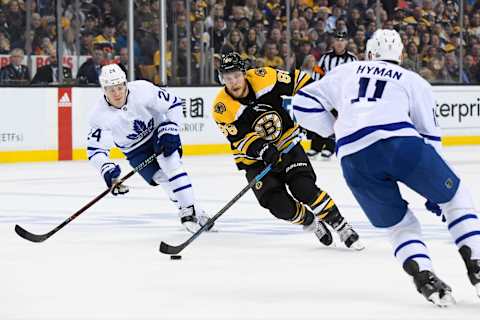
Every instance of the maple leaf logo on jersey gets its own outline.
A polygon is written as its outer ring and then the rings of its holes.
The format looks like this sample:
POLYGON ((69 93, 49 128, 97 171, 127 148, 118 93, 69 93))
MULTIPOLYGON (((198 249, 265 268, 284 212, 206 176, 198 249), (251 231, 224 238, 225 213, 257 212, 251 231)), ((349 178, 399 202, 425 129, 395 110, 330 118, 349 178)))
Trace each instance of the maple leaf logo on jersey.
POLYGON ((126 138, 133 140, 141 139, 146 136, 150 134, 154 129, 154 120, 153 118, 148 121, 148 124, 140 120, 134 120, 133 125, 133 131, 136 133, 130 134, 126 138))

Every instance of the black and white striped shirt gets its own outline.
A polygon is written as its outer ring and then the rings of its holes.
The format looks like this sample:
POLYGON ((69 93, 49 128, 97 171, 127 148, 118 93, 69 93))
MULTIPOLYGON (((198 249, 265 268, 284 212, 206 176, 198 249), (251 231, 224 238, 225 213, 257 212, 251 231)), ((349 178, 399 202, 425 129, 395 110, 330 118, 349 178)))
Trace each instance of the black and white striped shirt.
POLYGON ((337 55, 334 50, 330 50, 323 54, 320 58, 315 67, 312 78, 315 80, 319 80, 323 76, 322 72, 316 72, 320 69, 323 70, 323 73, 327 73, 337 66, 343 64, 354 61, 357 61, 358 59, 352 52, 346 51, 341 55, 337 55))

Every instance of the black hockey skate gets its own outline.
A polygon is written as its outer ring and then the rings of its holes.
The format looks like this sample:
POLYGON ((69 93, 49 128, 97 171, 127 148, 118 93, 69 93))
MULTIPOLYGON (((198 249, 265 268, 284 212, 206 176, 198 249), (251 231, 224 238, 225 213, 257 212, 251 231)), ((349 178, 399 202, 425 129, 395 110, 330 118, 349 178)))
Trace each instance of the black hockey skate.
POLYGON ((340 213, 337 207, 335 205, 325 218, 324 221, 335 230, 340 238, 340 240, 344 243, 347 248, 351 248, 357 250, 364 250, 364 245, 360 242, 358 234, 340 213))
POLYGON ((466 266, 469 279, 473 286, 475 287, 477 295, 480 297, 480 260, 476 259, 476 260, 471 258, 472 255, 471 248, 465 245, 459 249, 460 254, 462 257, 464 261, 466 266))
POLYGON ((452 295, 452 291, 450 287, 440 279, 432 272, 428 270, 420 271, 417 262, 411 259, 409 259, 404 263, 403 268, 408 274, 412 276, 415 285, 418 292, 422 294, 426 299, 434 304, 439 307, 447 307, 455 304, 455 300, 452 295))
POLYGON ((308 232, 312 231, 316 236, 319 240, 320 242, 326 246, 330 246, 333 242, 333 238, 331 233, 327 226, 321 221, 320 221, 316 219, 309 225, 304 227, 304 231, 308 232))

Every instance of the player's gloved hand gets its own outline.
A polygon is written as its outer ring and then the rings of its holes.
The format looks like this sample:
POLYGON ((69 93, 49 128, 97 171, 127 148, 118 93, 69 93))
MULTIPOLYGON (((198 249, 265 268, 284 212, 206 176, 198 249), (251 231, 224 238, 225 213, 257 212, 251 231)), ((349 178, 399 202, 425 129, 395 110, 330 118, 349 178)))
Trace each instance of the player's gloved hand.
POLYGON ((262 159, 265 163, 269 164, 274 165, 279 161, 281 155, 277 148, 272 144, 267 143, 259 150, 258 154, 262 159))
POLYGON ((440 207, 437 203, 432 202, 429 200, 428 199, 425 203, 425 206, 427 210, 431 212, 440 217, 441 215, 442 219, 442 223, 446 221, 446 219, 444 215, 442 215, 442 211, 440 207))
POLYGON ((105 163, 102 167, 102 174, 106 183, 108 187, 108 188, 112 188, 111 193, 115 196, 124 194, 129 192, 129 188, 123 184, 119 184, 115 185, 121 173, 121 170, 119 166, 114 164, 115 163, 105 163), (111 187, 114 186, 113 188, 111 187))
POLYGON ((181 143, 179 133, 179 128, 177 124, 173 122, 165 122, 161 124, 157 130, 157 137, 156 142, 154 145, 154 149, 157 155, 162 154, 166 157, 168 157, 181 148, 181 143))

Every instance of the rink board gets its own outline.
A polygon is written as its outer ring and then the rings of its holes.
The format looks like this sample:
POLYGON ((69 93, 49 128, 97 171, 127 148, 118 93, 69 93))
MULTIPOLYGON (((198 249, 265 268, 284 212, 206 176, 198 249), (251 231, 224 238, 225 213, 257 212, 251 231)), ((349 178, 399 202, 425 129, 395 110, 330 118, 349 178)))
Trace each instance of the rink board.
MULTIPOLYGON (((0 119, 0 163, 15 162, 69 160, 86 160, 85 142, 88 129, 88 114, 100 97, 102 93, 100 88, 76 88, 0 88, 2 99, 2 115, 0 119)), ((435 86, 434 90, 437 103, 436 115, 444 134, 443 144, 447 146, 470 145, 480 145, 480 86, 435 86)), ((224 137, 217 128, 211 116, 211 106, 220 87, 172 87, 168 89, 176 95, 185 99, 185 106, 183 110, 185 120, 182 126, 182 140, 186 155, 220 154, 229 152, 229 148, 224 137)), ((112 149, 112 157, 123 157, 119 150, 112 149)))

